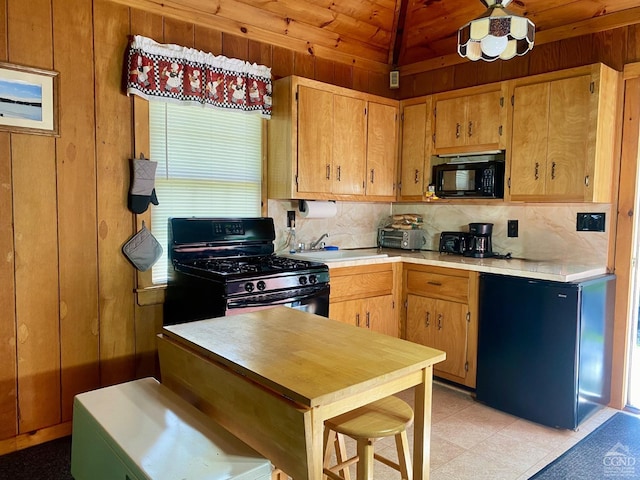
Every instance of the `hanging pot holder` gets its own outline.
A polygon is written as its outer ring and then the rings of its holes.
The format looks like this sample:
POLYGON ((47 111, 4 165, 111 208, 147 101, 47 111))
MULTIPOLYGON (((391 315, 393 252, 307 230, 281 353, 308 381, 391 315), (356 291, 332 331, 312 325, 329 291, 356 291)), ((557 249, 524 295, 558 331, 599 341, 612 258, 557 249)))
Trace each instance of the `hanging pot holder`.
POLYGON ((153 235, 146 227, 143 220, 142 228, 127 241, 122 248, 123 253, 136 268, 141 271, 145 271, 152 267, 157 262, 163 251, 162 247, 153 235))

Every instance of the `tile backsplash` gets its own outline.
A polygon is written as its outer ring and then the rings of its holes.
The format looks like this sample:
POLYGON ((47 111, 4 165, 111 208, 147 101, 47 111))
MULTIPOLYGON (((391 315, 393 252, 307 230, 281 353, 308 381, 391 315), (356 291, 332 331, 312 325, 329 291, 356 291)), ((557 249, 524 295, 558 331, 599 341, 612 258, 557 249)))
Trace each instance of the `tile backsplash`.
POLYGON ((377 247, 377 228, 380 221, 391 215, 391 204, 386 203, 365 203, 337 202, 337 213, 335 217, 306 219, 301 217, 298 207, 298 201, 268 200, 268 215, 274 219, 276 234, 276 251, 280 252, 286 250, 287 228, 287 210, 296 210, 296 243, 304 243, 308 245, 327 232, 329 237, 322 240, 328 245, 335 245, 341 248, 377 247))
POLYGON ((561 261, 584 264, 603 265, 607 263, 610 236, 609 227, 611 208, 609 204, 556 204, 498 205, 402 204, 392 204, 337 202, 337 214, 334 218, 318 219, 302 219, 299 213, 297 201, 268 200, 268 215, 274 218, 276 229, 276 248, 280 251, 286 249, 286 210, 296 210, 296 241, 308 244, 327 232, 330 236, 325 240, 327 245, 336 245, 342 248, 376 247, 378 225, 390 215, 400 213, 415 213, 423 216, 427 250, 437 250, 440 231, 467 231, 468 223, 474 222, 493 223, 493 250, 498 253, 511 253, 514 257, 545 261, 561 261), (576 232, 576 217, 578 212, 605 212, 607 228, 605 232, 576 232), (507 237, 507 220, 519 220, 518 238, 507 237))

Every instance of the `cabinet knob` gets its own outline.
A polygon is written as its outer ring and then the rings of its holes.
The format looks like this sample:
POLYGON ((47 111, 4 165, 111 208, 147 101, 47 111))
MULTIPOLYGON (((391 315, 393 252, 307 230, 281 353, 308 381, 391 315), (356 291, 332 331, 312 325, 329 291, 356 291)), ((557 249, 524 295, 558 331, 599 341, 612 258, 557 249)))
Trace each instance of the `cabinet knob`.
POLYGON ((341 166, 338 166, 337 169, 337 181, 340 181, 341 179, 341 166))
POLYGON ((585 180, 584 182, 586 187, 589 187, 590 185, 590 176, 586 175, 588 176, 585 176, 585 180))
POLYGON ((556 166, 556 162, 552 162, 551 177, 553 179, 557 178, 556 177, 556 172, 555 174, 556 166))
POLYGON ((430 312, 426 312, 425 319, 425 327, 429 327, 430 325, 430 312))
POLYGON ((440 314, 438 316, 438 322, 437 326, 438 330, 441 330, 442 328, 442 324, 443 316, 444 315, 440 314))
POLYGON ((370 183, 373 184, 374 182, 374 169, 371 169, 370 174, 370 183))
POLYGON ((370 328, 370 313, 368 312, 366 312, 366 327, 369 328, 370 328))
POLYGON ((415 172, 414 183, 417 184, 419 183, 419 170, 417 169, 415 169, 415 172))
POLYGON ((471 137, 473 132, 473 122, 470 121, 468 124, 468 137, 471 137))
POLYGON ((535 167, 534 176, 535 180, 538 180, 539 178, 539 162, 537 162, 535 163, 535 167))
POLYGON ((360 326, 360 315, 358 312, 356 315, 356 326, 360 326))
POLYGON ((456 123, 456 139, 460 138, 460 127, 461 127, 460 123, 456 123))
POLYGON ((330 164, 327 164, 326 167, 326 179, 329 180, 330 178, 330 164))

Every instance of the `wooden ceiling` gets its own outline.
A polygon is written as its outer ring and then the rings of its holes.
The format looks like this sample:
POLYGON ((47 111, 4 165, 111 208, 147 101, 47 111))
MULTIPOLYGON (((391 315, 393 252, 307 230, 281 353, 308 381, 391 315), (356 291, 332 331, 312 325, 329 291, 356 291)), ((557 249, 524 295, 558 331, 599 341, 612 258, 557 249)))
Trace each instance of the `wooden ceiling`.
MULTIPOLYGON (((484 12, 485 8, 480 0, 113 0, 130 6, 207 26, 211 28, 298 51, 375 70, 383 70, 396 65, 404 68, 426 70, 461 62, 456 52, 457 29, 484 12)), ((640 22, 640 0, 514 0, 507 8, 530 19, 536 24, 536 44, 548 42, 628 25, 640 22)))

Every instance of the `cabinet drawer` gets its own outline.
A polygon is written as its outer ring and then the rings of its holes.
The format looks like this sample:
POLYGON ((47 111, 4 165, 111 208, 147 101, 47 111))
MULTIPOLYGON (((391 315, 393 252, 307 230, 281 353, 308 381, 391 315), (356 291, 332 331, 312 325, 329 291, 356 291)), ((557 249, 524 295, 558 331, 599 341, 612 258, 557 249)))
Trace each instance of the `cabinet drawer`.
POLYGON ((426 296, 467 303, 469 291, 469 280, 467 276, 463 277, 453 276, 429 272, 413 271, 411 270, 407 272, 407 282, 406 287, 408 291, 426 296))
POLYGON ((339 276, 331 276, 330 281, 330 290, 331 288, 330 301, 333 302, 346 299, 361 298, 391 294, 393 287, 393 273, 390 269, 387 271, 381 272, 339 276))

